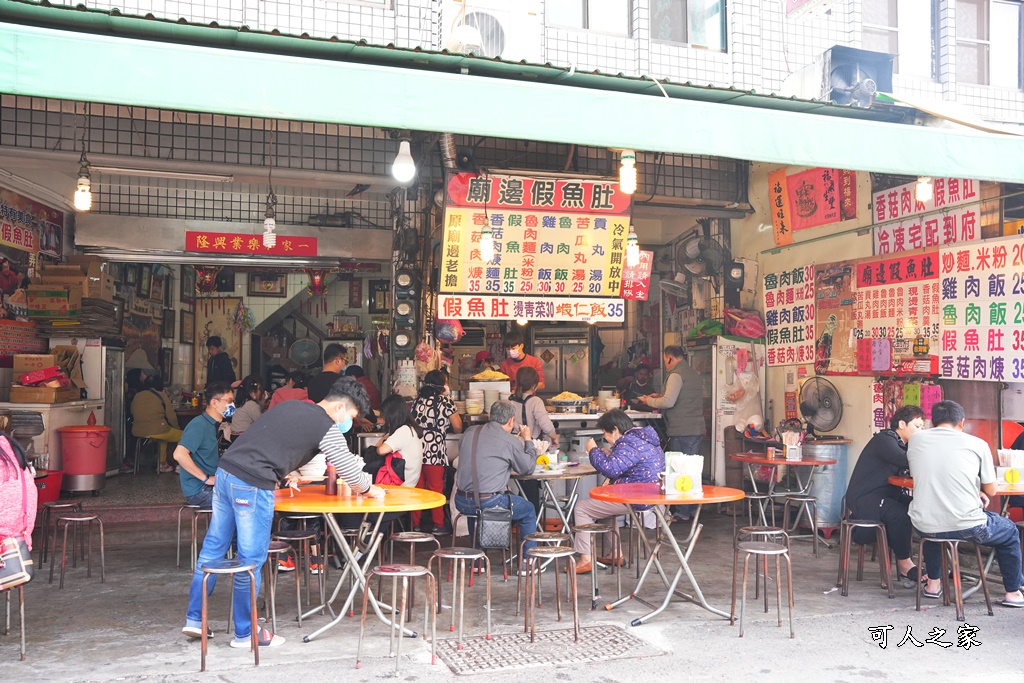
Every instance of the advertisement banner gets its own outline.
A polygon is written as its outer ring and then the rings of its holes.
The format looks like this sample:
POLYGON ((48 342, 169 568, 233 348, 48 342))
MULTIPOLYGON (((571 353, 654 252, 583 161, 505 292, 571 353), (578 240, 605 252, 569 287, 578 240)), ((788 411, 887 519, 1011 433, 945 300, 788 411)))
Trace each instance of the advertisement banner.
POLYGON ((186 231, 186 242, 185 251, 193 252, 256 255, 306 257, 318 255, 318 239, 313 237, 278 235, 276 246, 268 248, 263 245, 261 235, 199 231, 186 231))
POLYGON ((933 183, 933 198, 927 202, 918 202, 915 197, 916 181, 872 194, 874 254, 879 255, 896 254, 901 252, 962 242, 970 242, 981 238, 980 211, 980 183, 971 179, 949 178, 934 178, 933 183))
POLYGON ((49 207, 10 190, 0 188, 0 246, 11 248, 32 254, 40 253, 58 260, 63 254, 63 239, 64 217, 63 211, 49 207))
POLYGON ((782 246, 792 244, 792 229, 790 215, 789 195, 787 185, 786 168, 784 167, 768 173, 770 211, 772 211, 772 221, 775 245, 782 246))
POLYGON ((440 294, 438 304, 439 315, 444 318, 492 320, 512 320, 521 319, 549 321, 602 322, 620 322, 624 320, 624 302, 620 299, 606 299, 567 297, 555 298, 491 295, 453 294, 440 294))
POLYGON ((771 366, 789 365, 810 362, 814 359, 815 329, 814 266, 808 265, 791 270, 764 274, 763 279, 763 291, 766 332, 766 363, 771 366))
POLYGON ((855 217, 856 206, 855 197, 855 173, 828 168, 817 168, 788 176, 786 180, 792 229, 801 230, 837 222, 855 217))
POLYGON ((631 300, 647 301, 649 294, 651 277, 654 255, 653 251, 640 251, 640 264, 635 267, 625 266, 624 271, 621 294, 621 298, 631 300))
POLYGON ((1024 236, 1014 236, 994 241, 943 247, 940 251, 940 330, 939 373, 942 377, 962 380, 1024 382, 1024 236))

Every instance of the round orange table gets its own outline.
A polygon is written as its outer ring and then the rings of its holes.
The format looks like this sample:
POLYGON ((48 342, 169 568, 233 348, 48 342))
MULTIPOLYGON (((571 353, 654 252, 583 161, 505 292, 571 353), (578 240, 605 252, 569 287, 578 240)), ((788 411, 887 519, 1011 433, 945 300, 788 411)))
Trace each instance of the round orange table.
MULTIPOLYGON (((422 489, 384 485, 385 495, 382 499, 359 495, 343 496, 325 494, 325 486, 309 486, 298 489, 280 489, 275 492, 275 511, 287 513, 322 514, 327 528, 347 561, 332 594, 325 604, 312 608, 304 617, 312 615, 326 608, 334 615, 331 604, 339 595, 346 577, 350 572, 354 579, 344 605, 332 621, 302 639, 308 642, 337 624, 349 610, 358 589, 366 590, 368 599, 379 619, 391 627, 391 622, 385 617, 379 602, 375 598, 366 577, 381 540, 380 525, 384 514, 377 514, 372 530, 365 540, 356 539, 362 553, 363 565, 355 554, 355 549, 344 536, 334 514, 355 513, 366 515, 373 513, 400 512, 438 508, 446 504, 444 494, 422 489)), ((415 633, 407 629, 408 634, 415 637, 415 633)))
POLYGON ((591 499, 627 505, 637 529, 643 529, 642 520, 633 506, 642 505, 651 505, 662 530, 652 547, 649 543, 645 534, 641 532, 640 537, 648 548, 648 560, 633 591, 629 595, 605 606, 609 610, 632 599, 637 599, 645 604, 652 605, 639 598, 639 593, 652 568, 658 572, 667 590, 665 598, 659 606, 649 613, 632 621, 630 625, 637 626, 656 616, 666 608, 675 594, 725 618, 730 618, 729 614, 708 604, 688 564, 688 559, 694 547, 702 525, 698 523, 701 507, 706 504, 729 502, 743 499, 745 495, 742 490, 717 486, 703 486, 700 494, 661 494, 659 483, 610 484, 590 490, 591 499), (683 551, 672 532, 671 525, 665 515, 664 506, 678 504, 697 505, 698 509, 692 520, 690 533, 683 543, 687 548, 683 551), (659 554, 665 545, 671 547, 681 565, 670 580, 661 564, 659 554), (677 590, 677 586, 684 573, 694 592, 693 596, 677 590))

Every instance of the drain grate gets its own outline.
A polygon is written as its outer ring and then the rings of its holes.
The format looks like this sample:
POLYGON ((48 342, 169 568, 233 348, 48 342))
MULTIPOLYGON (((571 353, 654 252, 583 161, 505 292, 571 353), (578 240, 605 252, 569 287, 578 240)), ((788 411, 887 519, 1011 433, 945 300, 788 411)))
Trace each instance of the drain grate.
POLYGON ((652 645, 627 633, 622 627, 610 625, 581 628, 580 643, 573 642, 573 629, 538 632, 532 645, 528 633, 494 635, 489 642, 482 637, 466 640, 462 650, 458 650, 456 640, 438 642, 438 655, 455 674, 464 675, 549 665, 574 664, 632 658, 660 656, 665 653, 652 645))

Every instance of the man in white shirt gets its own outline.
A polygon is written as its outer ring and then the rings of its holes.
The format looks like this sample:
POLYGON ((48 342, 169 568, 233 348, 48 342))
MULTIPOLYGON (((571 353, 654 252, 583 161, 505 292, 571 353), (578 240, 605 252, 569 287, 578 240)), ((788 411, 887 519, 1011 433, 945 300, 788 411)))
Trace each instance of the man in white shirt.
MULTIPOLYGON (((963 407, 953 401, 940 401, 932 407, 933 429, 920 431, 910 436, 907 453, 911 474, 914 479, 914 495, 909 507, 910 518, 919 535, 936 538, 960 539, 981 545, 992 546, 996 552, 1006 593, 1002 605, 1009 607, 1024 607, 1024 595, 1020 590, 1023 580, 1020 538, 1013 521, 983 509, 997 490, 992 454, 987 442, 963 432, 965 413, 963 407)), ((926 542, 924 550, 928 579, 923 592, 927 598, 942 598, 941 580, 941 549, 937 543, 926 542)))

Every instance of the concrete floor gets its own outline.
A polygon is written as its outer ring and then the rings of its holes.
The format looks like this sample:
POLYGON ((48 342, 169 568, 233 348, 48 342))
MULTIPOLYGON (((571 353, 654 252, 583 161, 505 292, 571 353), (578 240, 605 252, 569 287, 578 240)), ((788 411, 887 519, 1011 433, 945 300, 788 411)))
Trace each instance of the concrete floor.
MULTIPOLYGON (((978 647, 896 646, 909 625, 922 643, 933 628, 946 629, 945 640, 956 641, 955 609, 932 600, 920 614, 914 610, 914 592, 898 586, 896 598, 890 601, 877 581, 877 569, 866 568, 865 581, 853 584, 848 598, 833 590, 839 550, 821 547, 821 557, 814 559, 809 542, 794 542, 796 639, 788 639, 788 628, 777 628, 774 609, 767 615, 750 602, 746 636, 738 639, 738 627, 691 604, 676 602, 652 621, 634 629, 628 623, 648 610, 634 601, 612 611, 586 609, 590 599, 580 596, 582 625, 616 624, 668 654, 663 656, 567 666, 522 669, 488 674, 486 681, 535 681, 539 678, 600 683, 692 679, 845 681, 878 680, 1020 680, 1023 611, 994 606, 995 616, 987 616, 980 594, 966 602, 967 623, 978 627, 978 647), (886 650, 873 643, 868 627, 892 625, 886 650)), ((394 677, 394 660, 387 658, 388 640, 385 625, 368 620, 362 669, 354 669, 358 619, 348 619, 310 644, 300 638, 326 621, 317 615, 296 628, 290 575, 282 574, 278 599, 279 632, 289 640, 283 647, 261 651, 261 665, 255 670, 250 652, 228 648, 226 634, 227 592, 219 586, 210 604, 217 635, 211 643, 207 673, 199 674, 200 644, 181 636, 190 572, 175 569, 173 541, 112 545, 107 555, 107 582, 101 585, 97 572, 87 579, 84 568, 69 569, 64 590, 46 582, 48 567, 27 587, 28 660, 18 662, 16 630, 0 640, 0 681, 297 681, 365 681, 394 677)), ((689 561, 710 603, 728 612, 730 598, 732 517, 705 513, 705 529, 689 561)), ((457 677, 442 663, 431 666, 427 641, 410 639, 403 642, 400 681, 449 680, 457 677)), ((514 616, 515 580, 505 583, 494 576, 494 632, 512 633, 522 629, 522 621, 514 616)), ((469 590, 466 605, 467 635, 483 634, 482 583, 469 590)), ((554 605, 548 601, 538 614, 541 631, 566 627, 554 621, 554 605)), ((644 594, 654 600, 664 594, 658 579, 648 584, 644 594)), ((439 621, 439 638, 447 638, 447 609, 439 621)), ((612 595, 613 582, 608 577, 602 582, 606 598, 612 595)), ((589 593, 589 577, 580 577, 580 591, 589 593)), ((1002 593, 998 579, 991 583, 994 596, 1002 593)), ((623 582, 632 586, 634 573, 628 569, 623 582)), ((483 681, 484 675, 458 677, 483 681)), ((543 579, 550 592, 551 572, 543 579)))

